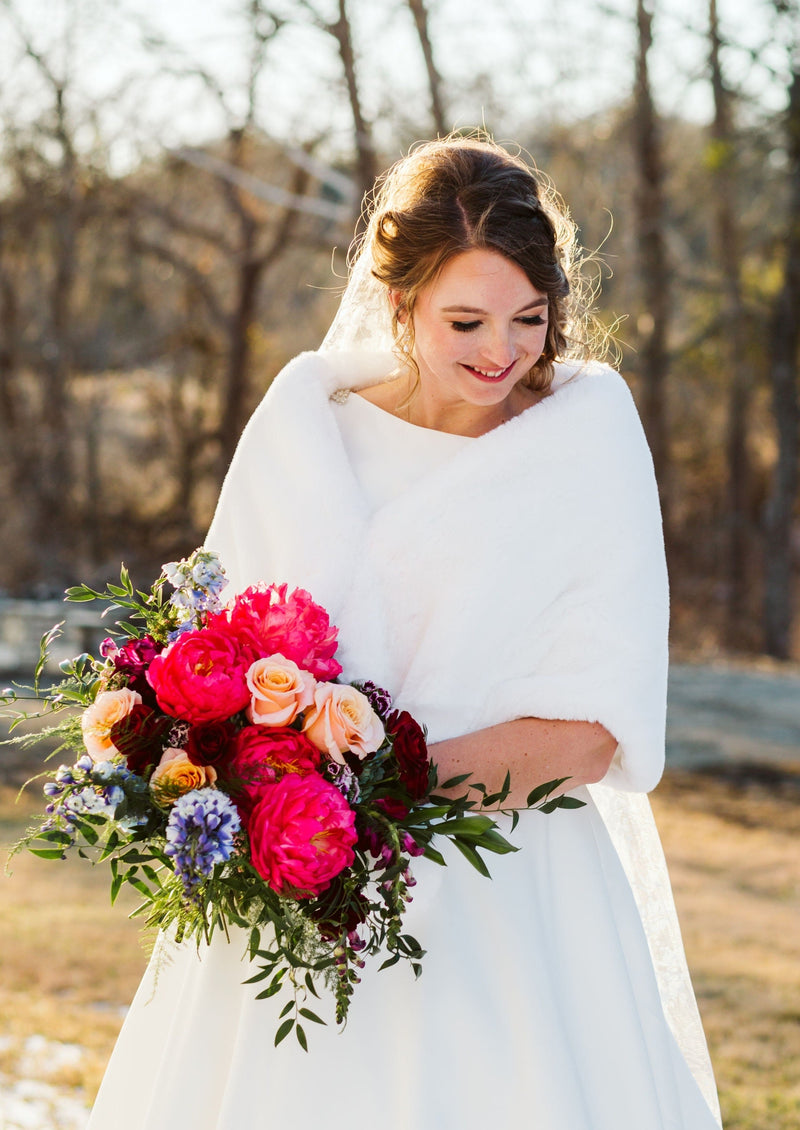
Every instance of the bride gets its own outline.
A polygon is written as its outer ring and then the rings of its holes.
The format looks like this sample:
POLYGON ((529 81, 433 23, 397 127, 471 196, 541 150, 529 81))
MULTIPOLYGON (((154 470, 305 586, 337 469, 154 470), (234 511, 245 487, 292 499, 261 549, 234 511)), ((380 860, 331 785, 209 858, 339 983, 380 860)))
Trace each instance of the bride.
POLYGON ((714 1087, 646 794, 663 770, 668 608, 661 528, 652 465, 631 396, 619 375, 588 355, 574 230, 557 198, 525 163, 489 141, 452 138, 419 146, 382 178, 336 320, 319 352, 300 355, 278 376, 248 425, 226 480, 206 545, 220 553, 236 591, 260 580, 303 586, 332 613, 346 678, 375 680, 426 725, 441 779, 468 771, 493 790, 511 770, 512 804, 521 806, 533 785, 561 776, 586 807, 543 815, 523 811, 512 837, 521 850, 495 861, 488 881, 456 857, 446 869, 417 859, 415 897, 406 924, 427 950, 424 975, 415 983, 405 968, 366 971, 345 1030, 317 1029, 309 1055, 287 1041, 275 1049, 272 1001, 255 1001, 240 937, 201 949, 161 944, 128 1015, 89 1122, 90 1130, 251 1130, 325 1125, 326 1130, 474 1130, 485 1125, 551 1130, 711 1130, 719 1124, 714 1087))

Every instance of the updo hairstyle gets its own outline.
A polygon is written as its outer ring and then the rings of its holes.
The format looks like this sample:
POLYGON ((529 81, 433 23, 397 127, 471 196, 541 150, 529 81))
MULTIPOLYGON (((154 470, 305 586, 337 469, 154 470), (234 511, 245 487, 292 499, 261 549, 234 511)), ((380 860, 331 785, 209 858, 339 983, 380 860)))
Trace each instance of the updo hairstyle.
POLYGON ((533 390, 546 392, 551 384, 555 359, 586 354, 585 319, 580 309, 580 296, 585 287, 579 274, 580 258, 575 228, 562 201, 542 175, 490 140, 454 136, 417 145, 407 156, 394 164, 376 183, 363 243, 357 250, 371 254, 373 277, 401 296, 391 321, 395 340, 406 361, 412 359, 414 306, 421 290, 436 279, 446 263, 456 255, 475 248, 496 251, 519 266, 536 289, 548 297, 548 328, 543 352, 524 382, 533 390))

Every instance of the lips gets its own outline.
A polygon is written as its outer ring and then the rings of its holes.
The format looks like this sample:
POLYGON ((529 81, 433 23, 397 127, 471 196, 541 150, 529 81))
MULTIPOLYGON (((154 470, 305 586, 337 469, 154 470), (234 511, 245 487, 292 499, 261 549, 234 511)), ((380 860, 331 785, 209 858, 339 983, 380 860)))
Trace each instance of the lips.
POLYGON ((516 360, 507 367, 501 371, 495 370, 489 371, 480 369, 464 364, 463 367, 474 376, 480 380, 489 383, 501 383, 510 373, 516 364, 516 360))

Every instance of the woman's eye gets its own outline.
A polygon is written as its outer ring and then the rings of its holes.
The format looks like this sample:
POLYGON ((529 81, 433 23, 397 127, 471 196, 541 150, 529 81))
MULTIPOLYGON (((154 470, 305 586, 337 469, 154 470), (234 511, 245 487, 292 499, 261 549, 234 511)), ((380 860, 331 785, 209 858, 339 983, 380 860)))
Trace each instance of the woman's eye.
POLYGON ((454 330, 458 332, 469 332, 479 327, 481 323, 478 321, 473 321, 471 322, 455 322, 451 323, 454 330))
POLYGON ((530 326, 540 326, 546 324, 546 320, 543 316, 536 314, 538 315, 523 316, 518 319, 523 325, 530 326))

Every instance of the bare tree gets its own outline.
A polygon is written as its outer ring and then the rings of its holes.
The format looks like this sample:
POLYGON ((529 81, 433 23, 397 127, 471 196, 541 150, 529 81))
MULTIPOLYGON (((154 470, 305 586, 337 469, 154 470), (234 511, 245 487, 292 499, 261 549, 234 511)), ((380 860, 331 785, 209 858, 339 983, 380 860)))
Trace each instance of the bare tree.
MULTIPOLYGON (((86 216, 81 169, 74 142, 75 125, 70 109, 69 49, 65 53, 65 66, 57 68, 35 45, 11 0, 1 2, 25 57, 35 66, 51 101, 39 125, 42 147, 50 147, 56 157, 39 163, 40 181, 31 186, 29 216, 35 211, 34 230, 45 231, 50 250, 45 294, 46 328, 37 366, 42 385, 42 401, 46 406, 36 421, 37 437, 36 484, 32 499, 35 514, 34 533, 38 554, 50 556, 50 569, 55 576, 67 576, 67 545, 72 525, 74 471, 69 423, 71 408, 69 386, 73 365, 73 311, 79 235, 86 216)), ((15 298, 12 285, 7 277, 3 280, 3 315, 10 332, 9 344, 12 354, 6 353, 6 394, 15 337, 15 298)), ((18 173, 25 178, 25 156, 19 154, 18 173)))
POLYGON ((767 653, 780 659, 790 658, 793 616, 792 521, 797 498, 800 414, 798 399, 798 351, 800 347, 800 184, 800 43, 794 43, 786 115, 786 130, 789 182, 783 282, 774 302, 771 330, 770 382, 772 387, 773 411, 778 441, 778 455, 765 512, 765 559, 764 642, 767 653))
POLYGON ((664 177, 659 124, 653 97, 649 66, 649 53, 653 43, 652 30, 653 15, 643 0, 636 0, 637 47, 633 123, 634 147, 637 179, 635 201, 639 265, 645 308, 643 340, 640 347, 641 366, 643 381, 643 420, 652 451, 666 529, 670 529, 669 436, 666 387, 669 371, 667 344, 670 294, 665 234, 665 215, 664 177))
POLYGON ((406 0, 413 17, 425 63, 431 102, 431 108, 434 126, 439 136, 444 136, 448 131, 442 87, 442 80, 436 65, 429 24, 429 15, 425 0, 406 0))
POLYGON ((747 421, 751 387, 751 374, 747 359, 746 311, 742 291, 742 265, 741 234, 737 218, 737 158, 732 116, 732 96, 725 83, 720 58, 721 44, 717 0, 709 0, 709 69, 714 102, 714 115, 711 125, 710 168, 713 185, 713 208, 721 276, 723 304, 721 323, 721 336, 726 365, 729 374, 727 431, 728 507, 728 635, 731 643, 741 642, 741 626, 745 618, 748 593, 748 551, 749 547, 747 421))
POLYGON ((371 191, 379 171, 379 166, 374 143, 372 126, 364 110, 359 85, 351 21, 346 0, 338 0, 336 20, 326 20, 309 0, 297 0, 301 7, 310 15, 315 26, 335 39, 343 71, 353 125, 353 130, 358 188, 357 200, 359 208, 365 195, 371 191))

